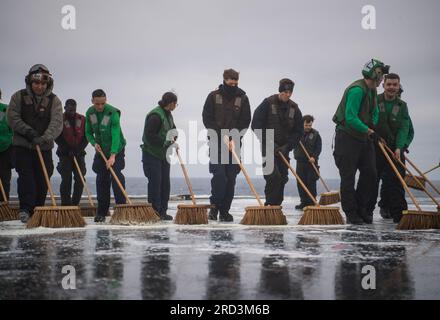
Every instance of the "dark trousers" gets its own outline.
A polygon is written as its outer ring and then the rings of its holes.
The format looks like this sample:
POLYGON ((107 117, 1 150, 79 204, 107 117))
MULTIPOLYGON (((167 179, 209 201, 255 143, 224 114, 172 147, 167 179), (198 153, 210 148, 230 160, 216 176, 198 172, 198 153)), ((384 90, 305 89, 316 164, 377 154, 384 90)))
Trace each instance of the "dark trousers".
MULTIPOLYGON (((108 170, 104 161, 99 154, 95 154, 92 169, 97 174, 96 179, 96 183, 98 206, 98 210, 97 215, 102 216, 106 216, 109 210, 111 197, 110 196, 110 187, 112 187, 116 204, 125 204, 126 200, 116 181, 111 174, 110 170, 108 170)), ((112 168, 116 174, 122 185, 125 189, 125 178, 121 171, 125 168, 125 155, 124 149, 118 153, 115 158, 115 162, 112 168)))
POLYGON ((152 204, 153 208, 158 212, 160 216, 165 216, 168 208, 168 204, 170 195, 170 165, 168 161, 159 159, 155 157, 147 152, 143 152, 142 157, 144 175, 148 180, 148 202, 152 204))
POLYGON ((345 132, 341 130, 337 130, 335 138, 335 144, 334 157, 336 165, 339 170, 341 181, 340 186, 341 200, 342 208, 346 215, 360 215, 362 211, 367 210, 367 206, 370 200, 376 181, 377 177, 375 161, 375 151, 373 142, 369 140, 364 142, 356 139, 345 132), (356 189, 355 187, 355 176, 359 169, 359 177, 356 189))
MULTIPOLYGON (((316 198, 317 194, 316 188, 317 182, 318 177, 312 166, 309 162, 297 161, 296 166, 296 171, 299 176, 306 186, 312 195, 316 198)), ((299 195, 301 200, 301 204, 308 205, 313 205, 314 203, 307 194, 302 187, 298 181, 297 186, 299 195)))
POLYGON ((0 152, 0 177, 7 199, 3 199, 3 195, 0 191, 0 202, 3 202, 8 200, 9 199, 10 187, 11 178, 12 160, 12 146, 9 147, 9 148, 2 152, 0 152))
MULTIPOLYGON (((266 182, 264 191, 266 199, 265 205, 281 205, 284 199, 284 191, 285 185, 288 181, 288 168, 284 162, 278 156, 274 156, 274 168, 271 174, 267 175, 263 175, 266 182)), ((285 156, 288 161, 291 159, 285 156)))
MULTIPOLYGON (((21 147, 14 147, 13 156, 14 165, 18 175, 17 186, 18 184, 18 193, 20 205, 20 210, 25 210, 32 214, 35 207, 38 206, 44 206, 48 189, 40 162, 36 150, 33 150, 21 147)), ((48 150, 46 151, 42 151, 43 160, 49 176, 50 178, 52 176, 54 168, 52 158, 52 150, 48 150)))
POLYGON ((209 172, 213 175, 211 181, 211 192, 210 203, 216 206, 217 209, 219 209, 220 213, 225 213, 229 212, 234 196, 235 190, 236 178, 240 171, 240 168, 238 164, 234 164, 230 162, 229 164, 216 164, 209 162, 209 172))
MULTIPOLYGON (((402 211, 407 209, 407 203, 405 197, 405 190, 385 157, 380 149, 376 147, 376 160, 377 178, 375 187, 372 191, 372 195, 368 207, 368 212, 373 212, 375 207, 379 191, 379 186, 380 180, 382 180, 381 195, 381 201, 379 202, 379 206, 389 210, 392 216, 400 215, 402 211)), ((395 161, 395 164, 401 176, 405 177, 405 169, 395 161)), ((405 162, 404 153, 401 151, 401 159, 404 164, 405 162)), ((391 154, 389 158, 392 158, 391 154)))
MULTIPOLYGON (((64 206, 74 205, 75 206, 79 205, 83 191, 83 185, 79 174, 75 165, 72 157, 66 156, 59 156, 59 162, 57 166, 57 170, 61 176, 60 192, 61 198, 61 204, 64 206), (72 193, 72 174, 74 179, 73 194, 72 193)), ((84 156, 76 156, 77 161, 79 165, 82 175, 85 176, 86 170, 85 160, 84 156)))

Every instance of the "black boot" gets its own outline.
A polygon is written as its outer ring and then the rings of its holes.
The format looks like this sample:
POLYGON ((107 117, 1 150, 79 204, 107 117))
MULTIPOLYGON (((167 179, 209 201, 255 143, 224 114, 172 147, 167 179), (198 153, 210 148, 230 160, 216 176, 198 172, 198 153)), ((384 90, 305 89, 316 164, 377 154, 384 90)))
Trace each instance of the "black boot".
POLYGON ((306 204, 302 203, 300 203, 300 204, 295 206, 295 209, 298 210, 303 210, 304 208, 305 206, 306 208, 306 204))
POLYGON ((360 225, 364 223, 364 220, 356 213, 346 213, 346 217, 347 223, 348 224, 360 225))
POLYGON ((173 220, 173 217, 172 216, 165 213, 164 213, 160 215, 160 219, 164 221, 168 221, 173 220))
POLYGON ((399 223, 402 217, 402 213, 400 212, 392 214, 392 218, 394 223, 399 223))
POLYGON ((368 224, 372 224, 373 220, 373 212, 369 212, 365 209, 360 209, 359 212, 358 217, 359 215, 362 219, 364 223, 368 224))
POLYGON ((380 208, 380 214, 383 219, 392 219, 392 217, 388 208, 380 208))
POLYGON ((97 223, 105 223, 105 221, 106 217, 101 215, 96 215, 94 219, 94 222, 97 223))
POLYGON ((232 222, 233 220, 233 216, 227 212, 220 212, 220 218, 219 220, 223 222, 232 222))
POLYGON ((215 220, 215 221, 217 220, 218 212, 218 208, 214 207, 212 207, 209 212, 208 218, 210 219, 208 220, 215 220))

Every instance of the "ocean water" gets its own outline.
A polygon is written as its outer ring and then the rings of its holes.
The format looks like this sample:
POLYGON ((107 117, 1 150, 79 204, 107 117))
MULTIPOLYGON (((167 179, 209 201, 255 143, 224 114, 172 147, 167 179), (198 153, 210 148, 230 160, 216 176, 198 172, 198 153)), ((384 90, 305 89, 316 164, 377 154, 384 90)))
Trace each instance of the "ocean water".
MULTIPOLYGON (((147 193, 147 179, 142 177, 126 177, 126 187, 129 195, 135 197, 145 197, 147 193)), ((211 189, 210 178, 192 178, 191 182, 194 193, 200 199, 205 199, 209 197, 211 189)), ((171 178, 171 196, 188 195, 189 193, 184 178, 171 178)), ((236 183, 235 196, 239 198, 252 198, 253 195, 245 179, 241 176, 239 176, 236 183)), ((299 198, 296 180, 289 176, 289 181, 286 185, 285 190, 285 198, 299 198)), ((259 178, 251 180, 260 196, 264 198, 264 192, 265 182, 263 178, 259 178)), ((418 200, 423 204, 429 204, 433 202, 422 192, 417 190, 411 189, 418 200)), ((326 182, 332 191, 339 190, 340 181, 337 179, 328 179, 326 182)), ((59 196, 60 177, 51 177, 53 189, 56 195, 59 196)), ((92 194, 96 196, 96 187, 94 178, 88 178, 87 183, 92 194)), ((16 182, 16 178, 12 178, 11 197, 15 198, 17 194, 16 182)), ((326 191, 319 180, 317 183, 318 195, 326 191)), ((440 181, 434 181, 433 183, 440 188, 440 181)), ((428 188, 434 196, 438 196, 429 186, 428 188)), ((84 190, 83 197, 86 197, 86 193, 84 190)), ((408 196, 408 201, 410 201, 408 196)))

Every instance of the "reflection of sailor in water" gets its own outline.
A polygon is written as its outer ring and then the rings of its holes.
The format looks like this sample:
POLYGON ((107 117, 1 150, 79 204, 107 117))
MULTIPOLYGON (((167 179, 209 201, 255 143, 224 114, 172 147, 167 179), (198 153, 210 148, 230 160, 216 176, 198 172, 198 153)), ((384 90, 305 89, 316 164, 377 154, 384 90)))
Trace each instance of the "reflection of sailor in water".
MULTIPOLYGON (((373 241, 386 241, 383 236, 380 240, 376 234, 360 234, 356 232, 355 234, 343 234, 342 237, 349 247, 341 252, 342 257, 337 267, 335 278, 335 299, 413 299, 414 295, 414 286, 407 266, 406 255, 406 248, 398 244, 394 245, 397 235, 393 235, 392 243, 378 245, 373 241), (373 274, 369 271, 363 274, 361 269, 365 266, 370 266, 374 267, 376 279, 374 290, 365 290, 362 286, 362 281, 365 276, 367 280, 373 274), (370 243, 358 243, 363 241, 367 241, 370 243), (352 244, 349 242, 357 242, 352 244)), ((365 281, 370 284, 371 281, 365 281)))
POLYGON ((153 243, 145 250, 142 262, 141 278, 142 292, 142 299, 150 299, 167 300, 171 299, 175 291, 175 284, 170 277, 170 251, 168 247, 164 247, 163 245, 169 243, 168 229, 165 229, 158 232, 146 233, 144 239, 142 239, 149 243, 153 243), (157 243, 161 244, 158 247, 157 243))
POLYGON ((94 266, 94 278, 97 283, 95 292, 90 293, 87 298, 90 299, 118 299, 118 290, 114 290, 119 287, 120 287, 123 279, 123 268, 122 253, 118 255, 118 252, 122 252, 122 244, 116 237, 112 235, 112 231, 108 230, 97 230, 96 239, 94 266))
MULTIPOLYGON (((284 240, 284 234, 281 232, 268 232, 264 234, 265 242, 265 247, 271 250, 280 251, 280 253, 271 254, 262 258, 259 290, 257 299, 303 299, 303 282, 313 274, 313 269, 310 265, 310 260, 308 264, 304 264, 304 259, 296 259, 292 261, 283 253, 286 248, 284 240)), ((316 242, 311 241, 298 235, 296 245, 299 250, 309 250, 309 247, 316 249, 316 242)))
POLYGON ((232 243, 233 239, 232 233, 227 230, 210 230, 211 241, 215 242, 215 247, 218 251, 212 254, 209 258, 209 273, 207 281, 207 299, 222 300, 220 299, 231 300, 240 299, 240 260, 238 256, 229 252, 221 251, 223 245, 225 244, 232 243))

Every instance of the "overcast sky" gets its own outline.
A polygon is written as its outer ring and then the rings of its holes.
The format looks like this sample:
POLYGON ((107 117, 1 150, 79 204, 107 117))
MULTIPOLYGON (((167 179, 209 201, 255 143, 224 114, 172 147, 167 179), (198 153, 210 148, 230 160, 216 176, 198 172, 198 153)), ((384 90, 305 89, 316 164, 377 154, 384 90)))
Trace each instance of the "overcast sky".
MULTIPOLYGON (((186 129, 190 120, 198 121, 202 129, 201 114, 206 95, 221 83, 223 69, 232 67, 241 72, 239 86, 248 93, 253 111, 264 98, 277 92, 279 78, 288 77, 297 82, 292 99, 298 103, 303 113, 315 115, 315 127, 323 137, 323 150, 321 158, 321 169, 324 176, 334 178, 338 176, 332 155, 331 144, 334 128, 331 118, 347 85, 361 77, 361 69, 366 61, 375 56, 391 66, 391 71, 400 73, 405 91, 403 98, 407 101, 415 127, 415 138, 408 154, 424 171, 440 161, 440 108, 438 96, 440 89, 440 46, 438 33, 440 29, 440 2, 436 0, 408 1, 387 0, 293 1, 184 0, 180 1, 47 1, 1 0, 0 5, 0 87, 3 93, 3 101, 7 103, 14 92, 24 87, 24 77, 32 64, 42 63, 48 66, 55 79, 55 92, 63 102, 70 97, 76 99, 83 114, 90 105, 91 92, 98 87, 107 91, 108 102, 122 110, 122 129, 127 139, 125 176, 142 176, 140 146, 145 116, 155 105, 165 91, 173 90, 179 95, 179 105, 173 114, 178 128, 186 129), (377 30, 365 30, 361 28, 362 7, 369 4, 375 6, 377 15, 377 30), (76 8, 76 30, 65 31, 61 26, 61 7, 69 4, 76 8)), ((209 176, 207 165, 190 165, 189 170, 192 177, 209 176)), ((88 174, 91 175, 91 159, 93 151, 89 145, 88 174)), ((172 167, 172 176, 181 176, 180 166, 172 167)), ((430 176, 440 179, 440 170, 430 176)))

